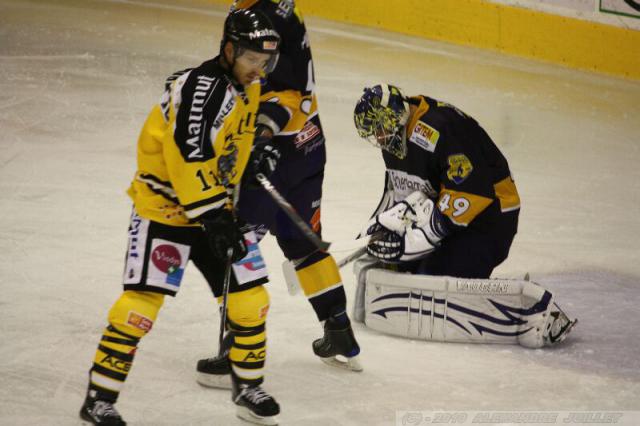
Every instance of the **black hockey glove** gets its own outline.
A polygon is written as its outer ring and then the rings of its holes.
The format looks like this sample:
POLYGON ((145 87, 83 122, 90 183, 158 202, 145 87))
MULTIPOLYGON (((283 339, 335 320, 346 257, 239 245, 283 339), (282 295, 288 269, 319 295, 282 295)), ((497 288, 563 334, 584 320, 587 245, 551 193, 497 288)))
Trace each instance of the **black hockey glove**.
POLYGON ((392 231, 383 230, 380 231, 371 238, 366 248, 368 254, 385 262, 389 262, 393 263, 398 262, 404 253, 405 249, 404 242, 404 237, 392 231))
POLYGON ((268 178, 275 170, 280 157, 280 151, 273 142, 271 130, 265 131, 262 128, 255 131, 257 135, 254 141, 254 143, 244 176, 245 184, 254 189, 261 186, 259 182, 255 178, 257 174, 262 174, 268 178))
POLYGON ((199 219, 207 236, 210 246, 215 257, 222 260, 226 260, 228 256, 227 252, 230 247, 233 250, 231 258, 234 263, 247 255, 247 248, 244 241, 244 235, 240 228, 241 226, 230 211, 226 209, 215 209, 204 214, 199 219))

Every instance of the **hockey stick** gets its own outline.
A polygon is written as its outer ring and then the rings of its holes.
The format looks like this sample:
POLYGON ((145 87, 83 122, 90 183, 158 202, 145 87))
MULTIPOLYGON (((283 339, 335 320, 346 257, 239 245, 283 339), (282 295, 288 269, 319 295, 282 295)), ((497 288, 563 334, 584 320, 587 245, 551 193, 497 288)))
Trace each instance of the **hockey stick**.
POLYGON ((224 355, 224 351, 223 346, 224 335, 227 317, 227 309, 229 289, 230 287, 233 252, 233 248, 229 247, 227 250, 227 259, 223 284, 222 305, 220 328, 219 337, 219 351, 218 356, 221 357, 224 355))
POLYGON ((340 269, 345 266, 361 257, 362 256, 366 253, 366 246, 364 246, 357 249, 353 252, 339 261, 337 264, 338 268, 340 269))
POLYGON ((329 248, 331 243, 321 240, 318 236, 299 215, 293 207, 277 190, 263 173, 257 173, 256 178, 278 206, 282 209, 302 233, 319 249, 326 252, 329 248))

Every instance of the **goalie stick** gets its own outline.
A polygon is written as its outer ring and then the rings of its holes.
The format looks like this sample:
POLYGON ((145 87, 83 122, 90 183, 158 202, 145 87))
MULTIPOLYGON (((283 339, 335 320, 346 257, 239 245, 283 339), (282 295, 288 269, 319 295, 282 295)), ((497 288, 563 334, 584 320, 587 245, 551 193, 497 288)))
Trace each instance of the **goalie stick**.
POLYGON ((303 234, 319 249, 323 251, 327 251, 332 243, 321 240, 318 236, 299 215, 293 207, 277 190, 264 174, 259 173, 255 176, 258 181, 277 204, 287 215, 303 234))
POLYGON ((338 268, 341 268, 356 260, 365 254, 366 254, 366 245, 357 249, 353 252, 339 261, 337 264, 338 268))

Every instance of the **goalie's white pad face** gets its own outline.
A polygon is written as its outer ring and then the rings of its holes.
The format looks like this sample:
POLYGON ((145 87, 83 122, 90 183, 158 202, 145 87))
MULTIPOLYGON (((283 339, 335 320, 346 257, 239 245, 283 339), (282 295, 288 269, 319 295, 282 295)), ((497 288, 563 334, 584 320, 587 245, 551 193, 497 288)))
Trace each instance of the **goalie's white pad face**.
POLYGON ((504 343, 519 344, 526 347, 537 348, 561 341, 571 329, 576 321, 568 318, 553 302, 552 294, 537 284, 523 280, 471 279, 405 274, 377 268, 368 260, 358 260, 354 266, 359 278, 354 307, 354 320, 363 321, 369 327, 381 332, 411 338, 449 342, 504 343), (558 324, 558 311, 565 318, 558 324))

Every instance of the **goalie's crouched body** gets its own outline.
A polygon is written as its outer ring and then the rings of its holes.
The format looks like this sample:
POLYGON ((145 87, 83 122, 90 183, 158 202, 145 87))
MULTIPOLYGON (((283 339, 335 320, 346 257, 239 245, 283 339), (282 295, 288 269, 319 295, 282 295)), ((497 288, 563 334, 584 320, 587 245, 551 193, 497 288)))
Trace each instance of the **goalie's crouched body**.
POLYGON ((475 120, 452 105, 424 96, 405 97, 396 86, 380 84, 365 89, 355 108, 354 121, 359 135, 381 149, 386 168, 385 188, 380 203, 360 236, 370 238, 367 248, 369 258, 358 261, 356 268, 358 280, 354 319, 383 332, 431 340, 518 343, 532 348, 561 341, 575 324, 556 305, 550 292, 527 280, 489 280, 492 270, 506 259, 517 231, 520 199, 506 159, 488 135, 475 120))

